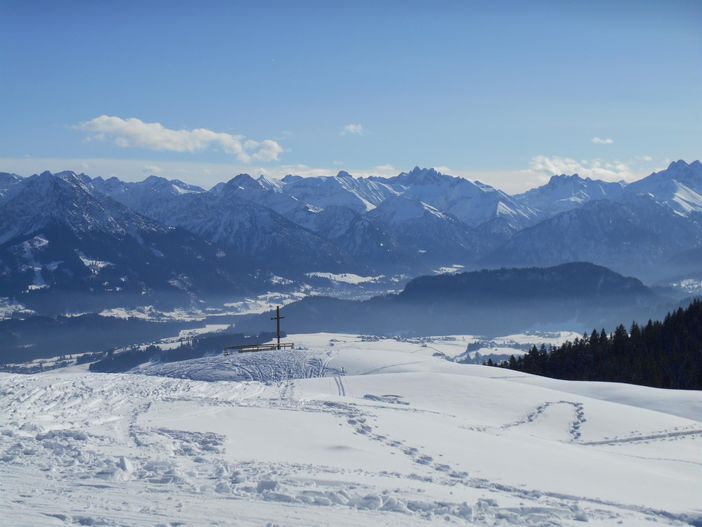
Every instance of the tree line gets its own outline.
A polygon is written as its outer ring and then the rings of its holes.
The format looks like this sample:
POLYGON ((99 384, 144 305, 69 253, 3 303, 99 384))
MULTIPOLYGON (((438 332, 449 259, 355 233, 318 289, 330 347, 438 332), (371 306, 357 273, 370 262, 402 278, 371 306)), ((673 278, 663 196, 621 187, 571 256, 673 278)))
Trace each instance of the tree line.
POLYGON ((702 389, 702 300, 696 299, 687 306, 667 314, 663 321, 649 321, 644 325, 633 323, 628 331, 623 325, 619 325, 612 334, 608 334, 602 329, 557 347, 533 346, 528 353, 519 357, 511 356, 509 360, 496 365, 489 360, 487 364, 538 375, 569 380, 607 381, 629 383, 662 388, 687 389, 702 389))

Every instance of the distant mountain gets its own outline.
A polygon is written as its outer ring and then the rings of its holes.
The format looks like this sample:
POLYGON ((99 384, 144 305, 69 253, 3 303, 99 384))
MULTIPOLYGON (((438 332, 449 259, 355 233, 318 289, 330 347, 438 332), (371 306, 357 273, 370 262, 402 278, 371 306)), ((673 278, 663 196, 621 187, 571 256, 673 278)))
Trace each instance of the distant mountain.
POLYGON ((463 263, 474 259, 476 250, 475 236, 472 229, 452 215, 441 211, 422 201, 402 195, 387 199, 376 208, 367 214, 368 220, 386 234, 392 245, 397 258, 409 264, 422 265, 420 264, 463 263))
POLYGON ((247 174, 239 174, 227 182, 219 184, 211 190, 210 194, 222 194, 255 203, 272 211, 282 216, 290 221, 308 229, 313 229, 316 215, 322 209, 298 199, 285 191, 283 182, 271 180, 262 176, 255 178, 247 174))
MULTIPOLYGON (((514 197, 489 186, 418 167, 393 177, 355 177, 343 171, 332 177, 305 177, 290 175, 278 180, 241 174, 208 190, 176 180, 153 176, 135 183, 65 172, 52 175, 61 180, 74 182, 99 202, 119 202, 126 211, 136 215, 133 222, 151 220, 148 226, 167 232, 166 226, 183 228, 200 244, 214 248, 215 267, 228 258, 227 269, 270 272, 296 278, 313 271, 419 274, 457 263, 467 268, 505 266, 545 266, 574 261, 589 261, 636 273, 664 274, 680 254, 702 247, 702 163, 677 161, 666 169, 629 185, 599 181, 574 175, 553 176, 547 184, 514 197)), ((27 182, 13 174, 0 174, 0 203, 9 203, 27 182)), ((24 211, 18 211, 15 219, 7 218, 7 230, 0 235, 6 241, 31 227, 24 211)), ((94 216, 93 203, 78 200, 62 213, 74 221, 94 216)))
POLYGON ((344 206, 361 213, 372 210, 386 199, 397 194, 385 181, 369 178, 355 178, 346 172, 342 171, 332 177, 310 177, 306 178, 289 175, 282 179, 282 191, 300 201, 320 211, 329 206, 344 206))
POLYGON ((653 293, 638 279, 625 277, 604 267, 585 262, 577 262, 544 268, 526 268, 486 270, 470 272, 421 277, 411 280, 397 298, 399 302, 434 304, 439 303, 469 305, 504 304, 519 302, 535 302, 554 299, 577 299, 584 302, 593 299, 624 297, 632 298, 649 298, 653 293))
POLYGON ((105 294, 117 297, 125 294, 145 295, 153 291, 170 292, 178 295, 220 291, 241 291, 243 273, 238 277, 218 254, 218 249, 181 229, 173 229, 140 215, 116 201, 92 192, 80 178, 72 173, 53 174, 46 172, 22 180, 9 198, 0 204, 0 296, 49 295, 60 291, 78 293, 105 294))
POLYGON ((306 228, 291 221, 272 209, 250 200, 241 197, 240 184, 252 178, 238 177, 210 192, 183 194, 157 210, 150 212, 151 217, 165 224, 181 227, 221 247, 224 252, 240 261, 239 265, 253 270, 260 269, 274 270, 290 276, 314 270, 334 271, 343 270, 363 270, 364 264, 350 262, 336 245, 306 228))
POLYGON ((152 175, 140 182, 124 182, 115 177, 104 179, 100 177, 91 178, 82 174, 78 178, 91 190, 109 197, 142 214, 149 216, 156 214, 158 210, 167 208, 172 201, 185 194, 205 192, 201 187, 188 184, 176 179, 170 180, 165 178, 152 175))
POLYGON ((689 164, 681 160, 670 164, 666 170, 660 171, 627 186, 625 190, 627 194, 635 194, 648 196, 658 203, 669 208, 679 215, 686 216, 696 213, 702 213, 702 163, 695 161, 689 164))
POLYGON ((583 178, 576 174, 552 176, 546 185, 533 189, 513 197, 519 203, 538 213, 541 218, 553 216, 559 213, 575 209, 591 201, 606 199, 615 199, 621 195, 625 187, 624 182, 607 182, 583 178))
POLYGON ((377 270, 386 269, 390 272, 411 266, 414 262, 403 262, 402 256, 407 254, 400 245, 396 237, 388 226, 372 220, 369 216, 344 206, 329 206, 314 215, 313 230, 325 238, 331 241, 353 260, 363 262, 371 268, 377 270))
POLYGON ((482 263, 493 266, 504 265, 551 265, 575 261, 589 261, 622 269, 635 270, 649 270, 662 262, 671 255, 686 249, 702 245, 702 225, 693 219, 684 217, 649 196, 634 195, 623 197, 618 201, 602 200, 590 202, 579 208, 564 212, 519 232, 503 245, 482 259, 482 263))
MULTIPOLYGON (((438 262, 447 263, 452 259, 464 262, 474 258, 478 245, 470 227, 449 212, 443 212, 425 201, 427 195, 432 195, 436 201, 443 191, 455 194, 450 202, 456 210, 467 205, 466 200, 491 195, 494 201, 486 207, 500 208, 496 200, 510 198, 492 189, 479 187, 462 179, 449 177, 432 170, 416 168, 410 173, 386 180, 378 178, 355 178, 344 171, 333 177, 304 178, 297 176, 287 176, 274 184, 261 182, 246 175, 239 175, 218 190, 231 187, 233 192, 242 197, 270 207, 292 221, 310 229, 333 242, 344 252, 354 259, 361 259, 369 265, 384 268, 391 266, 405 270, 438 262), (433 182, 439 185, 432 193, 427 194, 425 186, 433 182), (463 188, 462 182, 469 186, 463 188)), ((492 213, 483 210, 482 214, 492 217, 492 213)))
POLYGON ((402 173, 394 177, 382 180, 397 193, 407 198, 419 200, 441 211, 452 215, 469 226, 476 226, 496 218, 503 218, 519 226, 527 224, 534 215, 533 211, 520 204, 507 194, 479 182, 472 182, 467 179, 445 175, 433 169, 416 167, 408 173, 402 173))
POLYGON ((0 202, 7 195, 9 190, 17 183, 23 178, 15 174, 10 173, 0 172, 0 202))
MULTIPOLYGON (((606 268, 587 263, 572 263, 548 268, 515 268, 419 277, 409 282, 401 293, 358 302, 322 297, 311 297, 285 307, 286 327, 290 333, 320 331, 398 335, 424 335, 474 333, 497 335, 536 329, 569 327, 577 330, 593 327, 608 327, 618 324, 621 319, 646 319, 665 311, 667 304, 637 279, 625 277, 606 268)), ((269 313, 246 318, 237 326, 248 331, 259 331, 269 327, 269 313)))

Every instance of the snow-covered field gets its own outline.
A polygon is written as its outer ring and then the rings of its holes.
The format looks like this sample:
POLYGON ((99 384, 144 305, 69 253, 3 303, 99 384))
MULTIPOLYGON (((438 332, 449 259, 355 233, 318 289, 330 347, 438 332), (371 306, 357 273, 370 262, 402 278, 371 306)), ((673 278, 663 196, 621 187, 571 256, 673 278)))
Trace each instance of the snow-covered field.
POLYGON ((302 350, 219 356, 161 365, 153 364, 129 374, 92 374, 78 367, 32 375, 0 374, 0 524, 9 526, 68 525, 302 525, 542 525, 702 525, 700 486, 702 482, 702 394, 605 383, 578 383, 545 379, 494 368, 454 363, 433 355, 455 356, 465 351, 465 342, 455 338, 427 344, 317 333, 290 337, 302 350))

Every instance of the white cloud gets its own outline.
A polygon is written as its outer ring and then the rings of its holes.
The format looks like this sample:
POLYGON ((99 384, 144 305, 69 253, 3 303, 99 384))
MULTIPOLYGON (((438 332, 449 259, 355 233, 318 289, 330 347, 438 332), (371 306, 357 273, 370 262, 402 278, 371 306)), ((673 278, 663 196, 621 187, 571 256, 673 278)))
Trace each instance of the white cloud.
POLYGON ((163 170, 160 166, 156 165, 145 165, 143 169, 142 168, 142 172, 152 174, 157 174, 163 171, 163 170))
POLYGON ((356 135, 360 136, 364 134, 364 130, 362 124, 358 123, 350 123, 343 126, 340 132, 341 135, 356 135))
POLYGON ((396 175, 400 173, 401 171, 390 164, 383 164, 379 165, 375 165, 374 170, 382 175, 383 174, 387 174, 396 175))
POLYGON ((283 149, 276 141, 268 139, 259 142, 237 135, 200 128, 189 130, 176 130, 167 128, 159 123, 147 123, 135 118, 124 119, 114 116, 102 115, 79 124, 77 128, 90 134, 87 139, 110 140, 122 148, 140 148, 158 151, 183 152, 196 153, 212 148, 219 148, 229 154, 233 154, 241 162, 248 163, 254 160, 267 162, 277 160, 283 149))
POLYGON ((609 145, 614 143, 614 140, 610 138, 605 138, 593 137, 590 141, 594 144, 605 145, 609 145))

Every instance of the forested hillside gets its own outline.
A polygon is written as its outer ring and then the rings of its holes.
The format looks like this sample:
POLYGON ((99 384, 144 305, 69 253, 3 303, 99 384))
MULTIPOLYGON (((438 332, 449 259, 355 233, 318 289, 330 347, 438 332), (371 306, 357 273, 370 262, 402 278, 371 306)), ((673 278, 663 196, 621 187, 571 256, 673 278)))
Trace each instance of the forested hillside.
POLYGON ((594 330, 590 335, 548 350, 543 346, 538 350, 535 346, 524 356, 517 358, 513 357, 499 366, 529 373, 562 379, 624 382, 663 388, 690 389, 702 389, 702 300, 695 300, 685 309, 681 308, 667 315, 663 321, 650 321, 642 326, 634 323, 628 332, 622 324, 610 335, 594 330))

